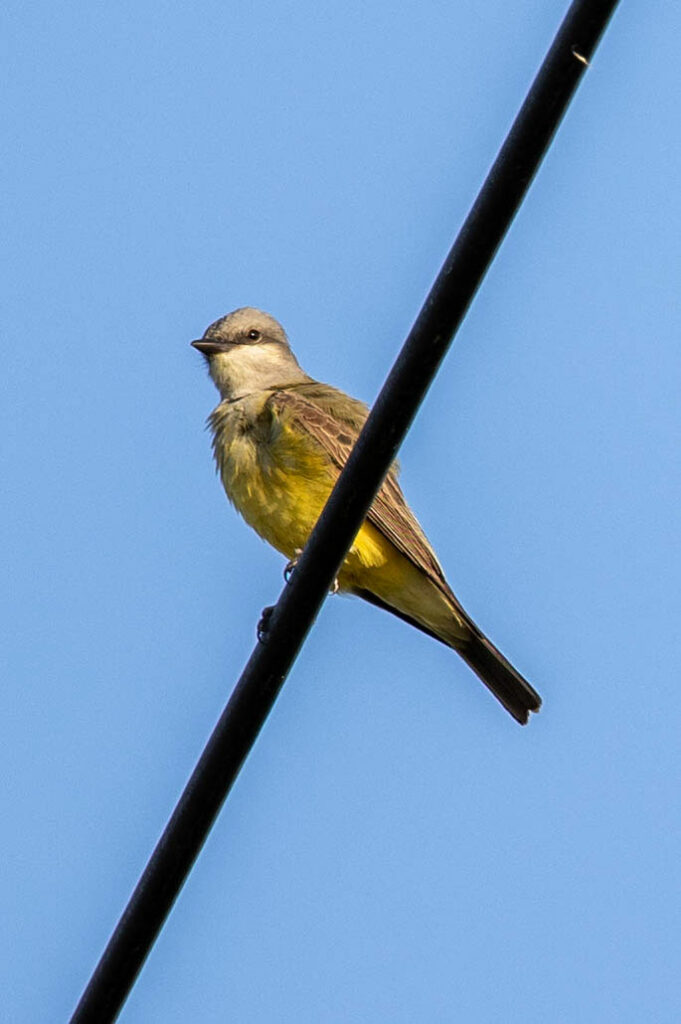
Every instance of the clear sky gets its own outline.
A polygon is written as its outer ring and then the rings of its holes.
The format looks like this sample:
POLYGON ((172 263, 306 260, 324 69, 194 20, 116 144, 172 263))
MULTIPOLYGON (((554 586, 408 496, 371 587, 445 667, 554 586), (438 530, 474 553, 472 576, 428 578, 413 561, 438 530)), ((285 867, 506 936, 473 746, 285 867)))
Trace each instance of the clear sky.
MULTIPOLYGON (((681 718, 680 381, 679 6, 623 3, 402 451, 402 483, 464 605, 544 696, 544 709, 525 730, 515 725, 453 653, 377 609, 347 598, 330 598, 121 1016, 125 1024, 469 1021, 478 1024, 677 1021, 681 1010, 680 830, 681 718)), ((4 17, 4 380, 2 407, 3 706, 0 718, 2 1018, 13 1024, 57 1023, 71 1012, 254 643, 258 613, 281 592, 283 561, 237 519, 215 478, 204 421, 217 397, 190 340, 236 305, 260 305, 281 319, 307 372, 372 401, 567 9, 565 0, 317 4, 10 2, 4 17)))

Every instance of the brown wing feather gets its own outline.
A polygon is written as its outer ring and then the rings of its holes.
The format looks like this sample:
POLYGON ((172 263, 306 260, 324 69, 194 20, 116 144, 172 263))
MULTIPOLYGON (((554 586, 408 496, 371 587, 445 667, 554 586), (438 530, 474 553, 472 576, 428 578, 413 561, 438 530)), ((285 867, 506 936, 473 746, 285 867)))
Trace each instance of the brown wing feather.
MULTIPOLYGON (((334 398, 341 396, 337 392, 327 400, 330 407, 335 407, 333 416, 320 407, 319 392, 327 388, 320 384, 317 392, 307 385, 275 391, 270 402, 281 413, 291 419, 319 445, 331 459, 339 471, 343 468, 367 415, 365 407, 354 399, 350 416, 339 416, 334 398)), ((366 517, 401 553, 426 574, 452 599, 453 596, 434 552, 406 501, 397 481, 395 471, 391 468, 366 517)))
MULTIPOLYGON (((370 508, 367 518, 401 553, 426 574, 448 598, 456 615, 467 627, 467 634, 455 648, 507 709, 522 724, 527 722, 530 711, 538 711, 542 700, 536 692, 484 635, 466 613, 448 586, 434 552, 404 498, 396 478, 396 467, 392 467, 370 508)), ((326 452, 339 472, 344 465, 366 417, 366 409, 354 399, 348 408, 341 393, 311 381, 305 384, 275 391, 269 401, 278 411, 291 420, 326 452)), ((396 614, 439 639, 443 639, 423 624, 404 615, 369 592, 363 592, 361 596, 396 614)))

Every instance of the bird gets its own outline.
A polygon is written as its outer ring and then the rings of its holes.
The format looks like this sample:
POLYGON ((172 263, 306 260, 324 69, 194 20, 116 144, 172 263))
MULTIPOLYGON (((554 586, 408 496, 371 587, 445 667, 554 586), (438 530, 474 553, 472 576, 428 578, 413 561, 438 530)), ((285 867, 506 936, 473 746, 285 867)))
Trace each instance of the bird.
MULTIPOLYGON (((205 357, 209 373, 222 398, 208 418, 216 466, 228 499, 251 527, 289 560, 288 571, 295 565, 369 413, 367 405, 338 389, 309 377, 298 364, 283 326, 271 315, 253 307, 241 307, 215 321, 191 345, 205 357)), ((541 707, 541 697, 474 623, 450 588, 436 555, 401 491, 396 463, 388 473, 339 570, 334 589, 357 596, 393 614, 456 651, 508 711, 522 725, 541 707)))

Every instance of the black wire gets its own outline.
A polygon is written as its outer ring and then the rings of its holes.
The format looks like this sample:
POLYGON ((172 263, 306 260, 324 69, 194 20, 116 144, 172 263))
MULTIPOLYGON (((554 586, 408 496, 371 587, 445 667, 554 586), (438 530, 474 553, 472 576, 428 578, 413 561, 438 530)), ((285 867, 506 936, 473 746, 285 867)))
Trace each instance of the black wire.
POLYGON ((618 0, 574 0, 523 105, 384 386, 292 576, 281 595, 270 620, 267 641, 256 646, 217 725, 71 1019, 71 1024, 106 1024, 115 1020, 202 846, 220 808, 260 730, 345 556, 473 297, 522 200, 618 0))

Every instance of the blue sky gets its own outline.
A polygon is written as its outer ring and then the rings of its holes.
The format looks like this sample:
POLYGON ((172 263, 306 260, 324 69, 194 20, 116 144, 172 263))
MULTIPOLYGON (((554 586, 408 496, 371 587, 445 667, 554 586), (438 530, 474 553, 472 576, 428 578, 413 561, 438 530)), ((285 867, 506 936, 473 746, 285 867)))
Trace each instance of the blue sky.
MULTIPOLYGON (((671 1022, 679 1019, 681 690, 679 384, 681 377, 678 7, 627 4, 618 10, 539 175, 402 450, 403 485, 464 605, 545 697, 544 709, 526 730, 515 726, 453 653, 376 609, 350 599, 330 598, 120 1018, 125 1024, 323 1022, 671 1022)), ((236 305, 260 305, 281 319, 307 372, 373 400, 567 7, 549 0, 327 5, 49 4, 10 4, 4 17, 5 165, 3 308, 6 382, 2 404, 3 672, 0 910, 7 942, 0 963, 3 1015, 21 1023, 64 1020, 73 1008, 252 647, 258 614, 280 592, 282 561, 236 518, 215 479, 204 422, 217 397, 189 340, 236 305)))

